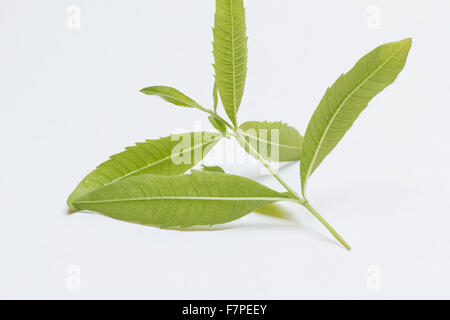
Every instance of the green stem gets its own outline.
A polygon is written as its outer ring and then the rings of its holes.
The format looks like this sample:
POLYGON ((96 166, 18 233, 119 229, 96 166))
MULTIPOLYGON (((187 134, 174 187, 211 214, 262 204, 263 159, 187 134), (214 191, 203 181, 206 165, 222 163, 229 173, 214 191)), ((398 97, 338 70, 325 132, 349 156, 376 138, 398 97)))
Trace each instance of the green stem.
POLYGON ((302 204, 302 205, 312 213, 327 229, 335 238, 337 240, 348 250, 351 251, 352 249, 350 245, 343 239, 327 221, 306 201, 302 204))
POLYGON ((234 131, 235 138, 243 142, 246 147, 247 145, 250 154, 257 158, 265 167, 279 182, 290 194, 292 199, 297 203, 303 206, 311 212, 327 229, 334 237, 337 240, 348 250, 350 251, 351 247, 334 229, 308 202, 307 200, 301 197, 285 182, 271 166, 269 162, 263 157, 252 147, 250 143, 236 131, 234 131))

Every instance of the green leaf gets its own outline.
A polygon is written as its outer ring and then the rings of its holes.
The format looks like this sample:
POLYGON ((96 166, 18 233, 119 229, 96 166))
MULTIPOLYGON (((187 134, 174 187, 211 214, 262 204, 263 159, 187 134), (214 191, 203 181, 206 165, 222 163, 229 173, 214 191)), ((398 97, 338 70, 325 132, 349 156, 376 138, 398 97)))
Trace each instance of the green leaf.
POLYGON ((149 173, 161 175, 178 175, 186 172, 202 160, 202 159, 222 137, 219 133, 199 132, 195 132, 186 134, 174 135, 154 140, 147 140, 142 143, 138 143, 134 146, 126 148, 124 152, 111 156, 109 160, 101 164, 93 171, 84 178, 69 197, 67 202, 70 208, 74 209, 73 202, 86 194, 113 183, 134 175, 149 173))
POLYGON ((404 40, 385 44, 380 46, 361 58, 349 72, 341 76, 326 92, 319 105, 313 115, 305 134, 301 159, 301 178, 303 195, 305 193, 307 182, 310 176, 323 160, 334 148, 342 138, 361 112, 365 109, 369 102, 373 98, 387 86, 393 83, 404 66, 412 43, 411 37, 404 40))
POLYGON ((161 176, 146 174, 128 178, 90 193, 74 202, 76 209, 95 211, 116 219, 137 223, 162 227, 185 227, 197 225, 209 225, 220 224, 236 220, 260 207, 273 202, 288 200, 285 196, 254 181, 238 176, 215 173, 196 171, 189 175, 177 176, 161 176))
POLYGON ((224 169, 219 166, 207 166, 202 164, 202 171, 212 172, 221 173, 225 173, 224 169))
POLYGON ((148 95, 155 95, 175 105, 180 106, 192 108, 196 108, 204 111, 204 108, 196 102, 182 93, 176 89, 170 87, 164 86, 155 86, 151 87, 147 87, 139 91, 148 95))
POLYGON ((213 31, 214 38, 213 49, 215 61, 215 76, 222 103, 229 118, 236 128, 237 124, 236 116, 243 96, 247 71, 247 42, 245 18, 245 12, 243 0, 216 0, 216 4, 215 25, 213 31))
MULTIPOLYGON (((296 129, 281 122, 259 122, 251 121, 243 124, 239 127, 241 135, 245 137, 248 143, 261 155, 266 159, 272 161, 277 162, 296 161, 300 159, 303 138, 296 129)), ((239 141, 244 148, 248 153, 248 147, 239 140, 239 141)))
POLYGON ((216 129, 223 134, 226 134, 227 132, 227 130, 226 125, 214 116, 209 116, 208 119, 215 129, 216 129))

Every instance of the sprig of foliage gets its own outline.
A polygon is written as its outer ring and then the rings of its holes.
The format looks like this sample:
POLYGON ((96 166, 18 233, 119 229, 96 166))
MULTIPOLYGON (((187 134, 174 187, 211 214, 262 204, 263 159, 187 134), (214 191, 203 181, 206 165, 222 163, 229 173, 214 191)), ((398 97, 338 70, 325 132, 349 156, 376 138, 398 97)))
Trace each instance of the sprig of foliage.
POLYGON ((310 121, 304 139, 296 129, 281 122, 247 122, 239 125, 237 116, 243 96, 247 72, 247 40, 243 0, 216 0, 216 9, 213 46, 215 76, 212 109, 206 108, 176 89, 165 86, 144 87, 141 92, 148 95, 155 95, 177 106, 197 109, 208 114, 208 119, 217 132, 195 132, 146 141, 127 148, 124 152, 114 155, 85 177, 69 197, 68 204, 72 210, 92 210, 120 220, 161 227, 185 227, 197 225, 213 225, 232 221, 275 202, 288 201, 300 204, 313 214, 346 249, 351 250, 350 246, 309 203, 306 196, 306 186, 312 174, 343 137, 356 119, 374 97, 395 80, 405 64, 412 42, 410 38, 381 45, 360 59, 348 73, 342 75, 326 92, 310 121), (190 174, 184 174, 199 163, 203 158, 222 138, 234 138, 245 151, 260 161, 288 192, 281 193, 246 178, 228 174, 219 166, 203 166, 202 171, 192 170, 190 174), (272 167, 272 162, 299 161, 300 165, 301 195, 286 183, 272 167), (230 123, 218 114, 219 96, 230 123))

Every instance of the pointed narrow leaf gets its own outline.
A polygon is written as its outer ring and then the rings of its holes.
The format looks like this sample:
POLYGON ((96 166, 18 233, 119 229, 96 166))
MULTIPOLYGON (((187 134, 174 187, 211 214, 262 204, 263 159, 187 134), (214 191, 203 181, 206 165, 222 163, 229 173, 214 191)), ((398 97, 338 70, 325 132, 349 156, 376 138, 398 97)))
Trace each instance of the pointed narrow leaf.
POLYGON ((310 176, 323 160, 336 146, 359 115, 366 107, 370 101, 387 86, 393 83, 404 66, 413 40, 409 38, 404 40, 385 44, 378 47, 359 60, 349 72, 341 76, 326 92, 319 105, 313 115, 305 134, 301 159, 301 178, 303 193, 305 193, 307 182, 310 176))
POLYGON ((148 87, 141 90, 140 91, 145 94, 150 95, 155 95, 175 105, 180 106, 199 109, 204 110, 204 108, 196 102, 182 93, 176 89, 170 87, 164 86, 154 86, 152 87, 148 87))
POLYGON ((226 223, 237 219, 264 205, 278 201, 289 200, 285 196, 254 181, 238 176, 215 173, 196 171, 189 175, 177 176, 158 176, 146 174, 128 178, 90 193, 74 202, 76 209, 96 211, 113 218, 130 222, 163 227, 184 227, 196 225, 210 225, 226 223))
POLYGON ((67 202, 70 208, 74 209, 73 202, 86 194, 113 183, 134 175, 149 173, 161 175, 176 175, 183 174, 202 160, 202 159, 222 137, 219 133, 199 132, 195 132, 185 134, 175 135, 154 140, 148 140, 142 143, 138 143, 134 146, 126 148, 126 151, 112 156, 109 160, 101 164, 83 179, 70 196, 67 202))
POLYGON ((217 85, 223 105, 228 116, 235 126, 237 122, 236 117, 243 96, 247 72, 247 42, 245 18, 245 12, 243 0, 216 0, 216 6, 215 25, 213 31, 214 38, 213 49, 215 61, 215 75, 217 85))
MULTIPOLYGON (((240 127, 240 134, 246 137, 248 143, 261 155, 268 160, 276 162, 295 161, 300 160, 303 138, 296 129, 281 122, 260 122, 253 121, 244 123, 240 127)), ((248 152, 248 147, 243 145, 244 149, 248 152)), ((242 146, 242 141, 239 140, 241 144, 242 146)))

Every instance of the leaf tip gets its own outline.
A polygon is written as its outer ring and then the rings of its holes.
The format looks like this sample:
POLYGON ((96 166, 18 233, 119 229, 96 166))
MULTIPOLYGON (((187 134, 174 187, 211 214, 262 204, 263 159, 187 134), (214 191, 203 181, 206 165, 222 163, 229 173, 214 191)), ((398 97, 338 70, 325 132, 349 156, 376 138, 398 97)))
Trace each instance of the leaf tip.
POLYGON ((75 205, 74 202, 74 191, 68 198, 66 202, 66 203, 68 207, 69 208, 68 213, 73 213, 79 210, 78 209, 75 205))
POLYGON ((413 37, 409 37, 404 39, 398 42, 402 43, 405 47, 407 47, 409 51, 409 48, 411 48, 413 39, 411 38, 413 37))
POLYGON ((78 209, 68 208, 67 210, 67 214, 70 215, 79 211, 78 209))
POLYGON ((407 37, 409 38, 405 38, 403 41, 407 42, 411 44, 412 44, 413 38, 411 37, 407 37))

